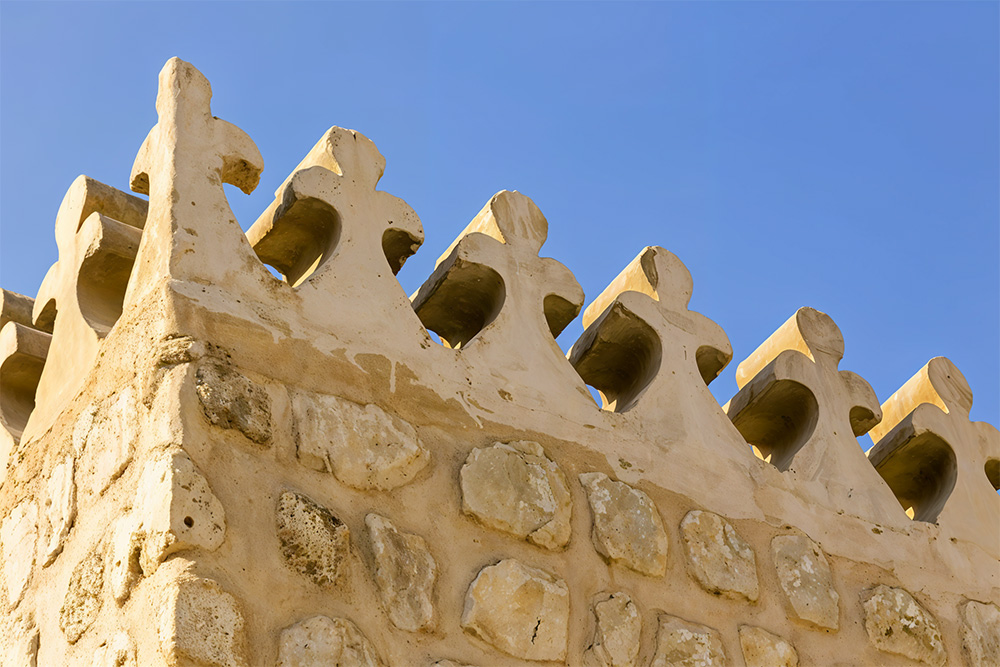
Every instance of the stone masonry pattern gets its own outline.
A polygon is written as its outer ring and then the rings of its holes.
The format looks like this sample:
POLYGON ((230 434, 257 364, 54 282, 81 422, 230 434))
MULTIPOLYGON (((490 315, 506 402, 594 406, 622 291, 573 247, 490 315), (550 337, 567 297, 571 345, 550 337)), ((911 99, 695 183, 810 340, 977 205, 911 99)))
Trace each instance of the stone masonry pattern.
POLYGON ((211 85, 195 67, 174 57, 160 71, 156 124, 141 144, 130 175, 131 195, 81 175, 70 186, 54 222, 59 255, 35 298, 0 291, 0 667, 512 666, 527 664, 601 667, 861 665, 1000 666, 1000 431, 969 419, 972 389, 949 359, 933 358, 881 405, 862 376, 839 368, 845 340, 828 314, 802 307, 738 365, 736 395, 721 407, 707 388, 734 355, 725 331, 688 307, 694 281, 680 259, 661 247, 646 247, 589 305, 570 270, 540 253, 549 224, 532 200, 514 190, 496 193, 445 251, 424 286, 408 297, 394 276, 425 239, 419 217, 404 201, 376 188, 386 162, 372 141, 355 131, 332 126, 305 155, 246 234, 230 211, 223 184, 253 192, 264 166, 261 154, 246 132, 211 114, 211 85), (581 312, 584 332, 565 354, 554 339, 581 312), (868 432, 875 444, 866 454, 856 439, 868 432))

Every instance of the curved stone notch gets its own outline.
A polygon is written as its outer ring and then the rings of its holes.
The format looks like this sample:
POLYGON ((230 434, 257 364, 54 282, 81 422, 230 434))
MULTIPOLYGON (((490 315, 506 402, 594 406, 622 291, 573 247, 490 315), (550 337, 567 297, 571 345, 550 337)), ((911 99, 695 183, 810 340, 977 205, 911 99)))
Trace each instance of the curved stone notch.
POLYGON ((525 336, 525 331, 548 331, 554 339, 575 318, 582 306, 584 294, 569 269, 555 260, 537 256, 548 234, 548 223, 534 202, 523 194, 504 190, 494 196, 438 260, 435 271, 411 298, 414 309, 425 326, 439 335, 450 348, 462 348, 487 331, 496 340, 525 336))
POLYGON ((675 255, 660 247, 646 247, 587 308, 583 316, 584 332, 569 351, 568 358, 583 380, 601 393, 604 409, 620 413, 634 411, 635 418, 647 423, 656 423, 664 440, 680 442, 700 441, 708 443, 714 453, 744 461, 750 457, 739 436, 706 386, 716 378, 732 357, 732 349, 726 333, 711 320, 687 308, 694 287, 690 272, 675 255))
POLYGON ((423 230, 418 215, 402 200, 375 188, 385 169, 385 160, 372 141, 354 130, 331 127, 275 193, 275 199, 246 233, 260 260, 276 268, 291 286, 299 286, 337 254, 339 248, 349 249, 352 257, 351 266, 343 269, 356 271, 358 263, 371 269, 372 277, 389 277, 389 272, 377 270, 382 254, 392 274, 396 274, 423 242, 423 230))
POLYGON ((794 470, 801 479, 824 479, 832 507, 875 522, 897 526, 905 525, 905 516, 896 509, 890 490, 874 472, 855 440, 881 421, 882 414, 876 396, 868 383, 854 372, 837 370, 844 351, 844 340, 838 327, 828 315, 811 308, 801 308, 737 368, 736 379, 740 390, 727 405, 727 412, 736 427, 759 456, 783 471, 794 470))
POLYGON ((954 364, 942 356, 931 360, 883 404, 884 421, 869 432, 875 444, 868 452, 869 460, 890 487, 902 506, 917 521, 936 522, 951 534, 980 544, 1000 556, 1000 498, 996 493, 1000 480, 990 478, 990 472, 1000 467, 1000 432, 990 424, 970 421, 969 417, 973 396, 966 379, 954 364), (982 530, 989 525, 993 530, 982 530))
POLYGON ((569 356, 571 362, 587 383, 602 392, 605 409, 623 412, 634 406, 658 376, 665 379, 663 371, 694 370, 706 385, 716 378, 732 357, 732 349, 726 334, 711 320, 687 309, 693 290, 693 281, 688 270, 676 256, 660 247, 646 247, 588 307, 583 316, 584 333, 574 345, 569 356))

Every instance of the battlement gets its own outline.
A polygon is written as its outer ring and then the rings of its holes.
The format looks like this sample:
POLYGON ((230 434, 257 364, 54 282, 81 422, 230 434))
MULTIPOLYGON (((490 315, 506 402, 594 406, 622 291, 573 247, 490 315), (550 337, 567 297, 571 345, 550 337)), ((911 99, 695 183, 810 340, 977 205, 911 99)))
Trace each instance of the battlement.
POLYGON ((734 356, 726 333, 707 316, 688 310, 694 281, 681 259, 660 247, 646 247, 589 305, 570 269, 541 254, 549 224, 533 201, 519 192, 497 192, 439 258, 424 286, 408 297, 394 276, 424 241, 420 218, 403 200, 376 189, 386 162, 372 141, 352 129, 330 128, 275 192, 274 200, 245 234, 231 212, 222 184, 253 191, 264 164, 250 136, 212 113, 210 84, 194 66, 174 58, 160 72, 156 125, 142 143, 131 172, 131 195, 81 175, 69 188, 54 224, 59 255, 34 299, 5 291, 0 296, 0 529, 4 665, 520 665, 897 665, 1000 665, 1000 431, 969 419, 973 391, 948 359, 934 358, 882 405, 861 375, 839 368, 846 342, 831 317, 810 307, 798 310, 737 367, 738 393, 721 407, 707 388, 734 356), (584 332, 566 354, 554 338, 582 312, 584 332), (867 432, 876 444, 866 455, 855 439, 867 432))

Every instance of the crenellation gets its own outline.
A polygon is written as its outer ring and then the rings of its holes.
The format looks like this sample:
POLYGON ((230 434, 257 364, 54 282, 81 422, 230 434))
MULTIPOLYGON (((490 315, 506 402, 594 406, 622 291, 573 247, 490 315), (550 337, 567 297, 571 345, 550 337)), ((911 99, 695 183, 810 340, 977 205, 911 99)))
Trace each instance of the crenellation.
POLYGON ((996 475, 1000 461, 1000 432, 990 424, 970 421, 968 416, 972 405, 972 392, 962 373, 946 358, 938 357, 930 361, 884 404, 885 420, 871 432, 874 445, 868 452, 869 459, 913 519, 938 524, 946 536, 957 536, 978 544, 1000 558, 1000 498, 997 494, 1000 482, 996 475))
POLYGON ((34 300, 32 318, 35 326, 51 333, 54 342, 37 384, 36 401, 41 407, 33 411, 31 422, 24 427, 30 434, 44 432, 56 416, 79 391, 96 359, 103 340, 121 315, 125 293, 142 234, 148 210, 147 202, 85 176, 79 176, 67 190, 56 217, 55 232, 59 258, 46 275, 34 300))
POLYGON ((881 421, 882 415, 876 396, 867 382, 853 372, 837 370, 844 351, 844 341, 839 329, 829 316, 812 308, 801 308, 738 367, 736 377, 740 390, 727 405, 727 411, 734 424, 759 457, 782 471, 793 473, 804 482, 822 478, 829 506, 883 525, 897 527, 905 525, 906 518, 887 501, 891 492, 866 461, 855 440, 881 421))
POLYGON ((11 319, 0 327, 0 390, 3 398, 0 402, 0 483, 4 479, 11 456, 20 442, 30 416, 36 405, 36 392, 52 339, 52 335, 11 319))
POLYGON ((245 236, 231 214, 222 183, 253 190, 264 164, 248 134, 210 115, 211 87, 195 67, 174 58, 161 71, 157 122, 135 160, 132 184, 148 202, 84 178, 73 184, 57 220, 60 256, 28 318, 28 298, 3 293, 1 339, 23 337, 17 355, 52 332, 50 349, 34 356, 38 378, 14 381, 0 361, 0 436, 12 434, 16 407, 23 430, 0 490, 0 656, 41 665, 468 665, 883 664, 991 664, 1000 642, 1000 539, 993 511, 1000 466, 995 427, 968 421, 971 390, 949 361, 936 359, 882 406, 861 376, 838 369, 844 340, 828 315, 802 308, 739 367, 739 394, 723 409, 707 388, 734 354, 722 327, 687 308, 694 282, 680 259, 660 247, 646 248, 583 313, 585 332, 566 355, 553 339, 581 310, 584 295, 567 267, 539 255, 549 224, 530 198, 505 189, 493 197, 445 253, 411 303, 394 275, 424 239, 418 216, 401 200, 375 189, 386 163, 373 142, 355 131, 331 127, 292 173, 245 236), (867 458, 856 442, 865 431, 877 442, 867 458), (605 397, 597 406, 587 385, 605 397))

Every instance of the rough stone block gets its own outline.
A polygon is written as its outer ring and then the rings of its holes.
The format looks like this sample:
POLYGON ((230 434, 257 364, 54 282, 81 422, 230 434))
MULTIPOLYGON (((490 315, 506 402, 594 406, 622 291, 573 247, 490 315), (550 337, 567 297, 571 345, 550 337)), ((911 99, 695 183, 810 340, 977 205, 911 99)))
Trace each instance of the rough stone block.
POLYGON ((960 607, 962 652, 965 662, 971 667, 984 667, 1000 665, 1000 609, 994 604, 986 604, 974 601, 967 601, 960 607))
POLYGON ((237 430, 253 442, 262 445, 270 445, 272 437, 272 429, 270 401, 267 391, 227 365, 219 363, 204 363, 197 369, 195 388, 205 416, 209 422, 222 428, 237 430))
POLYGON ((6 518, 0 528, 0 542, 2 546, 4 580, 7 594, 7 602, 10 609, 16 607, 20 602, 31 575, 34 563, 37 535, 37 505, 32 501, 24 501, 17 505, 6 518))
POLYGON ((375 568, 375 578, 382 602, 392 623, 400 629, 411 631, 425 631, 433 629, 435 622, 435 612, 433 600, 434 586, 437 575, 437 565, 422 537, 401 532, 387 519, 375 514, 368 514, 365 521, 368 528, 374 554, 375 568))
POLYGON ((650 667, 722 667, 729 664, 718 632, 711 628, 685 621, 677 617, 661 614, 656 638, 655 653, 650 667))
POLYGON ((74 479, 74 459, 68 455, 63 461, 55 466, 50 473, 46 484, 45 499, 42 512, 41 563, 43 567, 50 565, 62 551, 64 542, 69 533, 76 515, 76 491, 74 479))
POLYGON ((618 591, 595 603, 596 630, 592 644, 584 654, 584 664, 588 667, 633 667, 637 664, 640 648, 640 639, 642 623, 638 608, 627 594, 618 591))
POLYGON ((278 667, 327 667, 331 666, 370 667, 381 667, 382 663, 371 643, 351 621, 340 618, 331 619, 325 616, 314 616, 289 627, 282 632, 279 643, 278 667))
POLYGON ((430 453, 421 443, 413 427, 398 417, 389 414, 376 405, 361 405, 335 397, 309 394, 296 394, 292 400, 298 439, 298 458, 303 465, 316 470, 333 473, 338 480, 354 488, 366 490, 390 490, 410 482, 430 461, 430 453))
POLYGON ((70 644, 75 643, 93 623, 100 611, 104 572, 104 558, 103 549, 97 548, 88 553, 77 565, 73 571, 59 616, 59 625, 70 644))
POLYGON ((91 403, 84 408, 77 416, 74 422, 71 440, 74 453, 76 457, 80 457, 86 449, 87 442, 99 409, 99 405, 95 403, 91 403))
POLYGON ((464 512, 473 516, 487 526, 550 549, 560 549, 568 543, 570 536, 571 499, 564 474, 556 464, 546 456, 541 446, 535 442, 520 441, 508 443, 497 443, 491 447, 473 449, 461 470, 460 477, 464 512))
POLYGON ((93 415, 86 411, 80 418, 79 427, 84 427, 89 420, 92 424, 87 434, 85 448, 89 464, 86 468, 86 482, 84 486, 87 492, 98 495, 103 494, 113 481, 121 476, 131 461, 139 429, 134 393, 131 387, 127 387, 115 395, 104 400, 93 415))
POLYGON ((755 555, 751 547, 736 531, 731 524, 717 514, 698 510, 687 513, 679 526, 689 567, 695 578, 706 591, 728 597, 742 597, 752 602, 757 600, 759 592, 755 555))
POLYGON ((160 606, 158 633, 161 651, 169 667, 186 667, 191 664, 207 667, 246 667, 244 627, 245 622, 236 599, 213 580, 201 578, 185 571, 174 572, 186 565, 175 559, 170 564, 176 563, 167 576, 157 599, 160 606))
POLYGON ((224 509, 205 479, 185 452, 178 450, 169 450, 157 454, 144 468, 132 510, 142 523, 143 541, 141 555, 141 567, 146 576, 150 576, 168 555, 191 548, 202 548, 210 551, 218 548, 225 538, 226 524, 224 509))
POLYGON ((904 589, 880 585, 860 595, 865 617, 865 628, 871 642, 879 650, 903 656, 922 663, 938 667, 946 663, 946 654, 939 628, 933 616, 925 609, 904 589))
POLYGON ((108 545, 105 568, 107 581, 111 594, 118 604, 123 604, 129 597, 132 589, 142 577, 141 555, 143 541, 139 528, 141 524, 133 513, 127 513, 115 522, 108 545))
POLYGON ((593 518, 593 541, 598 551, 611 561, 620 563, 638 572, 652 576, 661 576, 665 573, 668 539, 659 513, 653 501, 647 494, 624 483, 611 480, 607 475, 597 472, 581 474, 579 478, 586 491, 593 518))
POLYGON ((350 548, 349 528, 328 510, 302 495, 292 492, 285 492, 280 497, 276 512, 277 535, 286 564, 294 571, 308 578, 319 586, 335 585, 346 566, 350 548))
POLYGON ((773 559, 781 587, 795 617, 818 627, 835 630, 839 629, 839 595, 834 588, 832 574, 827 560, 819 545, 807 537, 799 535, 781 535, 772 539, 771 546, 773 559))
POLYGON ((14 618, 10 617, 2 620, 8 621, 0 626, 0 667, 37 667, 40 633, 31 614, 14 618))
POLYGON ((742 625, 739 629, 739 639, 746 667, 797 667, 799 663, 797 653, 790 643, 778 636, 757 627, 742 625))
POLYGON ((464 629, 501 651, 517 658, 532 660, 565 660, 567 650, 569 615, 569 590, 564 581, 545 571, 527 566, 513 559, 508 559, 482 569, 468 590, 461 622, 464 629))

